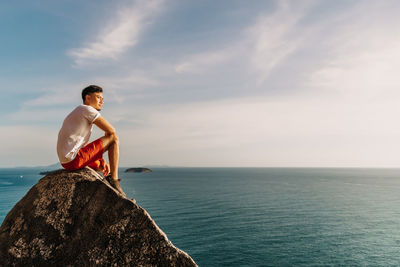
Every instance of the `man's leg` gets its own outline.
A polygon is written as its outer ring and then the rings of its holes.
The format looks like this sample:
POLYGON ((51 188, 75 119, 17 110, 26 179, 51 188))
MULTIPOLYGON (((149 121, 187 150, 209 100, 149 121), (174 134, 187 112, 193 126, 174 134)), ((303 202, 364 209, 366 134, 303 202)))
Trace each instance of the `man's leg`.
POLYGON ((101 137, 101 139, 103 143, 103 151, 108 151, 108 153, 110 164, 111 179, 110 180, 111 185, 116 189, 123 195, 126 196, 121 187, 119 182, 118 175, 119 152, 119 140, 117 135, 115 134, 111 134, 113 135, 107 135, 103 137, 101 137))
POLYGON ((99 159, 91 162, 86 166, 93 168, 92 169, 102 172, 104 176, 108 175, 106 168, 106 163, 104 159, 102 158, 99 159))
POLYGON ((70 162, 61 165, 66 169, 71 170, 81 169, 86 166, 88 166, 98 171, 104 172, 105 162, 102 156, 104 152, 103 142, 99 139, 97 139, 79 150, 75 158, 70 162))
POLYGON ((111 134, 113 135, 107 135, 101 138, 103 145, 103 149, 104 151, 108 151, 109 160, 110 164, 110 169, 111 177, 114 181, 118 179, 118 174, 119 154, 119 140, 117 135, 115 134, 111 134))

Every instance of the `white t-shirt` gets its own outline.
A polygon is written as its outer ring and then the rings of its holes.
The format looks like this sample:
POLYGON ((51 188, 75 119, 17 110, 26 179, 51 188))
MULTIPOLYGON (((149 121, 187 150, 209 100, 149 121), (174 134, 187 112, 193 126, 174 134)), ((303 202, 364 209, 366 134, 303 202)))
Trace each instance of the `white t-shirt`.
POLYGON ((80 148, 84 147, 89 141, 92 130, 93 123, 100 115, 99 111, 92 107, 88 105, 80 105, 73 110, 65 119, 61 128, 58 135, 57 148, 57 153, 61 164, 67 163, 73 160, 76 156, 80 148))

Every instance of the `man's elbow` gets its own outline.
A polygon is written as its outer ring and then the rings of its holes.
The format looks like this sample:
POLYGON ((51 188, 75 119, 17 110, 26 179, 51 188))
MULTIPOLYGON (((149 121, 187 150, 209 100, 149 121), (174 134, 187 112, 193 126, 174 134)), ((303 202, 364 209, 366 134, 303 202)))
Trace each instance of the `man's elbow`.
POLYGON ((109 128, 111 129, 107 129, 106 133, 105 131, 106 135, 115 135, 116 137, 117 134, 115 128, 109 128))

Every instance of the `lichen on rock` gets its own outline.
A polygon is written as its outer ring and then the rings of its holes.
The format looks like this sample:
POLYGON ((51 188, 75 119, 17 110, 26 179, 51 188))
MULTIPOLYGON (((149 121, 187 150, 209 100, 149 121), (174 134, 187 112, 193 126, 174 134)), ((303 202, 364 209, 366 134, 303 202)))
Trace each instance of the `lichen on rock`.
POLYGON ((175 247, 146 211, 131 200, 124 197, 113 188, 97 173, 88 167, 77 171, 61 170, 49 173, 38 182, 14 207, 9 213, 0 227, 0 266, 47 266, 52 265, 75 266, 197 266, 191 257, 183 251, 175 247))

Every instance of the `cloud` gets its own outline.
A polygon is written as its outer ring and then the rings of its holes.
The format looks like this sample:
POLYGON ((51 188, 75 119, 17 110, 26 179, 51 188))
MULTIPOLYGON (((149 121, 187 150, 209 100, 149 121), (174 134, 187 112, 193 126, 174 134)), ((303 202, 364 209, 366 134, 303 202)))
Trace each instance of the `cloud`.
POLYGON ((135 71, 130 71, 126 74, 122 74, 111 76, 97 76, 92 79, 104 89, 105 103, 109 102, 114 103, 120 104, 128 100, 132 100, 132 98, 144 98, 146 93, 153 88, 160 85, 160 83, 157 78, 145 72, 144 74, 142 70, 133 70, 135 71))
POLYGON ((391 114, 397 114, 400 110, 395 103, 379 102, 354 106, 352 102, 340 103, 340 99, 324 98, 318 96, 306 95, 302 97, 297 97, 273 99, 265 97, 232 99, 179 105, 166 105, 141 111, 143 124, 138 127, 129 127, 118 130, 121 141, 121 160, 126 166, 131 161, 149 164, 163 163, 174 165, 199 166, 351 166, 396 166, 396 149, 400 148, 395 141, 400 133, 400 126, 393 126, 391 114))
POLYGON ((96 80, 91 80, 87 82, 84 81, 80 82, 79 81, 73 82, 67 82, 60 80, 56 81, 48 82, 48 85, 43 87, 41 86, 37 91, 42 92, 39 96, 29 99, 25 101, 21 104, 21 109, 28 112, 33 109, 50 109, 60 107, 70 106, 76 103, 81 103, 81 90, 90 84, 91 84, 96 80))
POLYGON ((28 108, 31 107, 37 107, 56 106, 70 104, 76 102, 77 99, 79 99, 79 94, 75 95, 70 93, 67 93, 60 91, 57 92, 47 93, 40 96, 36 98, 24 102, 23 106, 28 108))
POLYGON ((94 60, 111 59, 117 59, 121 54, 137 44, 140 34, 148 23, 150 23, 151 19, 160 9, 162 1, 160 0, 155 0, 143 1, 139 0, 134 2, 132 6, 117 10, 116 18, 109 21, 105 28, 102 29, 97 36, 93 38, 96 41, 87 43, 81 47, 70 50, 68 54, 73 58, 76 65, 81 65, 94 60))
POLYGON ((351 100, 357 102, 377 98, 384 98, 388 101, 392 98, 399 95, 397 88, 400 81, 398 77, 398 70, 400 66, 400 45, 399 30, 393 25, 398 25, 399 21, 395 12, 387 12, 388 8, 395 10, 393 4, 398 5, 394 2, 385 2, 386 4, 365 1, 346 12, 341 16, 341 24, 337 25, 334 32, 329 36, 323 35, 324 41, 319 40, 327 53, 317 68, 310 72, 309 81, 304 84, 312 88, 317 88, 322 92, 329 94, 338 94, 344 99, 351 100))
POLYGON ((215 66, 221 63, 225 63, 225 62, 233 57, 237 49, 232 46, 216 51, 201 52, 199 53, 187 56, 184 60, 180 62, 175 65, 175 71, 180 74, 183 73, 200 73, 206 70, 208 71, 211 67, 215 66))
MULTIPOLYGON (((106 118, 113 123, 121 116, 132 120, 124 122, 124 127, 116 127, 121 141, 121 166, 130 166, 134 164, 166 164, 182 166, 366 166, 396 166, 397 152, 400 148, 397 140, 400 133, 400 125, 393 124, 393 114, 399 114, 400 108, 395 101, 379 101, 354 105, 351 101, 343 102, 340 97, 335 98, 316 95, 305 95, 289 97, 249 97, 193 103, 136 107, 127 110, 125 106, 114 110, 107 110, 106 118)), ((0 131, 4 133, 1 139, 4 151, 10 151, 4 159, 4 167, 22 163, 31 165, 48 164, 56 162, 55 145, 58 129, 69 110, 47 110, 47 112, 32 113, 28 119, 34 122, 39 118, 44 121, 53 120, 59 122, 51 124, 51 128, 43 126, 1 126, 0 131), (25 151, 41 151, 41 157, 33 158, 25 151)), ((103 135, 98 131, 94 131, 92 139, 103 135)))
POLYGON ((295 54, 300 49, 307 46, 307 37, 316 33, 319 27, 301 27, 300 21, 310 13, 311 8, 315 5, 315 1, 306 1, 299 4, 291 4, 287 1, 277 1, 277 6, 273 11, 260 15, 253 21, 249 20, 250 26, 245 27, 238 30, 236 38, 227 43, 225 43, 223 47, 212 50, 206 47, 203 51, 183 56, 181 61, 178 61, 174 66, 175 72, 179 74, 197 74, 212 73, 216 71, 223 71, 229 74, 229 70, 233 71, 235 76, 236 80, 241 79, 242 83, 246 83, 250 86, 259 86, 265 84, 271 73, 278 68, 287 66, 290 62, 290 56, 295 54), (241 71, 236 71, 239 67, 241 71))
POLYGON ((266 14, 259 17, 255 24, 249 28, 247 33, 249 57, 251 66, 258 74, 258 84, 263 83, 274 69, 283 64, 288 57, 295 52, 300 46, 304 44, 304 40, 305 31, 298 26, 298 22, 306 15, 314 1, 307 1, 298 6, 295 4, 291 4, 287 1, 279 1, 276 10, 270 14, 266 14))
POLYGON ((67 114, 72 111, 72 109, 79 104, 79 102, 75 104, 71 104, 70 106, 65 108, 55 107, 50 108, 48 107, 41 109, 27 109, 23 108, 17 111, 6 116, 6 119, 13 122, 13 124, 32 125, 46 125, 50 124, 55 125, 61 125, 61 124, 67 114))

